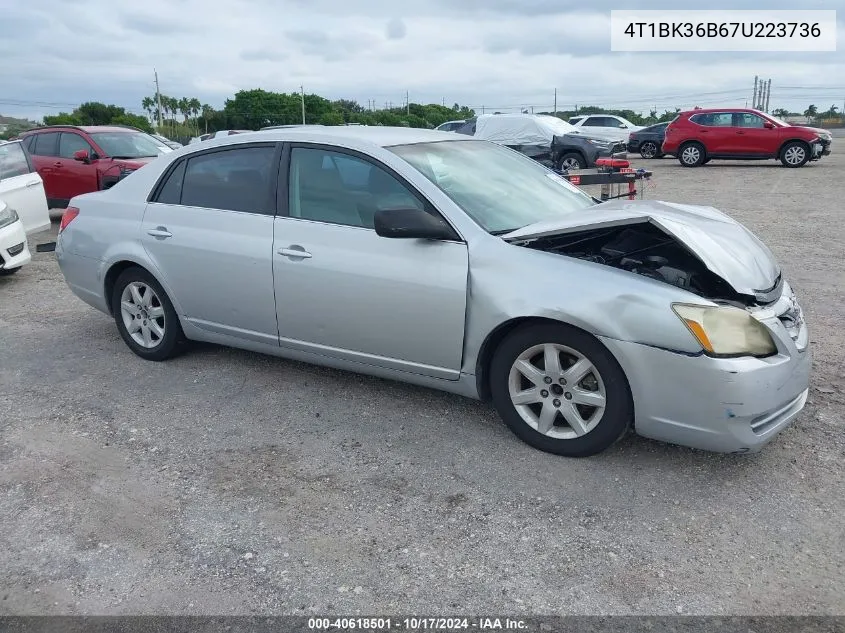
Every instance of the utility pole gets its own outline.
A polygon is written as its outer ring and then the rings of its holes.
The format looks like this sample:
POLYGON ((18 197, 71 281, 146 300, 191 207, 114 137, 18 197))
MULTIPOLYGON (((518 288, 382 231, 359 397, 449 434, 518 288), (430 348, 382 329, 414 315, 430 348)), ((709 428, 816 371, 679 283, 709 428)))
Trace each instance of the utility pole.
POLYGON ((556 115, 557 111, 557 90, 555 87, 554 92, 554 106, 553 115, 556 115))
POLYGON ((302 119, 302 124, 305 125, 306 123, 306 115, 304 95, 304 88, 301 84, 300 88, 301 90, 301 97, 302 119))
POLYGON ((163 128, 162 118, 162 112, 161 97, 158 78, 157 71, 154 67, 154 72, 156 88, 156 96, 158 120, 158 124, 159 132, 163 128))
POLYGON ((771 79, 772 78, 768 79, 766 93, 765 108, 764 110, 767 114, 769 111, 770 98, 771 90, 771 79))
POLYGON ((754 88, 752 98, 752 109, 757 109, 757 99, 758 85, 758 81, 759 77, 755 75, 754 82, 754 88))
POLYGON ((409 105, 409 93, 406 89, 406 115, 408 115, 410 114, 409 105))

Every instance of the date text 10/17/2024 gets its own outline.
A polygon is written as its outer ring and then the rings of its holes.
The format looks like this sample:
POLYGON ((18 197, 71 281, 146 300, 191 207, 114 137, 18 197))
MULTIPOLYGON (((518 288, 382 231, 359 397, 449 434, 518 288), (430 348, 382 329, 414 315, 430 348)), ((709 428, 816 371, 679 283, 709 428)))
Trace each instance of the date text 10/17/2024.
POLYGON ((460 617, 441 618, 437 617, 378 618, 372 617, 340 617, 324 618, 316 617, 308 619, 308 628, 315 631, 389 631, 393 630, 414 631, 506 630, 519 631, 526 631, 528 625, 524 621, 517 619, 493 617, 468 618, 460 617))

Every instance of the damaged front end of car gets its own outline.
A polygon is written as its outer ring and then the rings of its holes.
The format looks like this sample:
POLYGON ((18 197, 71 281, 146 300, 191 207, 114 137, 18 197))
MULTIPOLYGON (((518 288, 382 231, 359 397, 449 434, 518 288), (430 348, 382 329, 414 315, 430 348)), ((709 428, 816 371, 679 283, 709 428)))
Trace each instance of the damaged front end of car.
POLYGON ((502 236, 510 243, 579 259, 623 270, 672 285, 714 302, 745 308, 770 305, 779 299, 783 290, 783 278, 770 250, 744 227, 715 209, 649 201, 614 201, 597 206, 580 217, 552 225, 546 224, 527 227, 502 236))

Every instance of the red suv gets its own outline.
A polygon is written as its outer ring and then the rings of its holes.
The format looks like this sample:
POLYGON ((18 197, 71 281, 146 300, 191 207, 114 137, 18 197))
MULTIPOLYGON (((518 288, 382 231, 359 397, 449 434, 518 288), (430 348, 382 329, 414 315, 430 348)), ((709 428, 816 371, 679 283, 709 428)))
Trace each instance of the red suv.
POLYGON ((787 167, 801 167, 809 161, 819 160, 822 156, 830 154, 831 134, 825 130, 801 126, 794 126, 762 112, 750 109, 698 109, 681 113, 666 129, 662 151, 676 156, 684 167, 696 167, 713 159, 752 160, 778 159, 787 167))
POLYGON ((50 208, 65 208, 71 198, 77 195, 109 188, 123 177, 159 156, 163 151, 157 141, 143 132, 129 128, 105 126, 47 126, 27 131, 20 136, 32 157, 34 165, 42 179, 50 208))

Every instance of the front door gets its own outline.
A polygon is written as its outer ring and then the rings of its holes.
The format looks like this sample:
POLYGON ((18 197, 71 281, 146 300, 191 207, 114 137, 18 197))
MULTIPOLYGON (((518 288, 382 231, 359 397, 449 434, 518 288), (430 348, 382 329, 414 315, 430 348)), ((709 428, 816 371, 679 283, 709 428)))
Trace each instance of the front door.
POLYGON ((13 142, 0 145, 0 199, 17 212, 23 225, 24 229, 27 233, 33 233, 50 227, 50 222, 42 180, 31 164, 20 142, 13 142))
POLYGON ((275 143, 257 143, 229 148, 213 149, 176 161, 146 209, 141 228, 141 240, 188 321, 207 332, 278 346, 278 334, 273 290, 272 247, 279 151, 275 143))
POLYGON ((62 132, 59 139, 58 156, 52 178, 55 187, 61 195, 56 196, 68 200, 78 195, 99 190, 97 167, 93 164, 76 160, 72 157, 76 151, 85 150, 91 155, 94 150, 88 142, 79 134, 75 132, 62 132))
POLYGON ((754 113, 734 113, 734 131, 736 138, 736 153, 751 156, 757 155, 762 156, 774 156, 778 152, 780 141, 780 136, 777 128, 765 128, 766 119, 754 113))
POLYGON ((292 146, 288 176, 287 215, 276 217, 274 228, 274 283, 281 345, 361 363, 453 380, 458 378, 461 367, 467 291, 468 251, 463 242, 382 238, 373 230, 373 218, 378 209, 414 207, 437 213, 408 183, 364 155, 316 146, 292 146))

